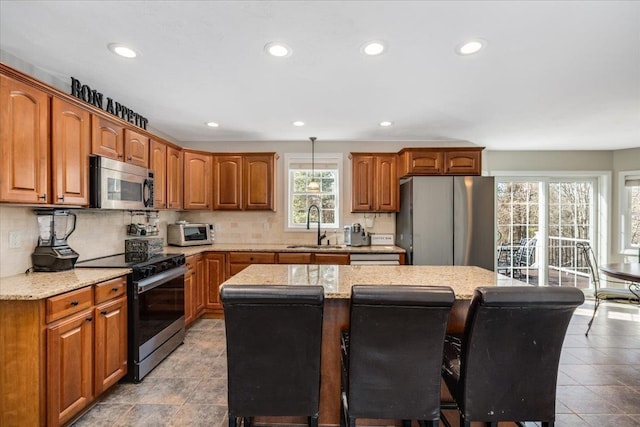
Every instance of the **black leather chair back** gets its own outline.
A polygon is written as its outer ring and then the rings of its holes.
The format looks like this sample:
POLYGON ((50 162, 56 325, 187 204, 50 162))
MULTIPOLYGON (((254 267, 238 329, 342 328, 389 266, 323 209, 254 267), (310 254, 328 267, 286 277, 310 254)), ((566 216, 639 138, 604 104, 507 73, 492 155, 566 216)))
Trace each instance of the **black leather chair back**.
POLYGON ((320 370, 323 304, 324 295, 322 286, 300 286, 224 285, 220 293, 224 311, 227 345, 228 383, 228 397, 229 417, 248 417, 258 415, 285 416, 317 416, 319 409, 320 370))
POLYGON ((466 419, 473 421, 553 421, 555 417, 556 386, 560 354, 568 325, 576 307, 584 302, 584 294, 577 288, 520 286, 522 287, 481 287, 476 289, 469 308, 462 345, 457 402, 466 419))
POLYGON ((350 418, 374 418, 431 420, 440 418, 440 371, 444 337, 449 314, 455 296, 450 287, 399 286, 375 286, 357 285, 352 288, 350 316, 350 342, 348 376, 348 412, 350 418))

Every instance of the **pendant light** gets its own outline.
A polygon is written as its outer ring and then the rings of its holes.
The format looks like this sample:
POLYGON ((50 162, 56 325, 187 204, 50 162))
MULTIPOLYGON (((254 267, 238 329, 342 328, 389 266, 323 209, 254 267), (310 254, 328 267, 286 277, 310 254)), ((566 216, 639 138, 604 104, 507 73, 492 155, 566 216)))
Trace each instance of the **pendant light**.
POLYGON ((315 137, 310 137, 309 139, 311 140, 312 144, 312 170, 311 179, 308 184, 307 187, 307 191, 310 192, 319 192, 320 190, 320 185, 318 181, 316 181, 315 176, 315 149, 314 151, 315 142, 317 138, 315 137))

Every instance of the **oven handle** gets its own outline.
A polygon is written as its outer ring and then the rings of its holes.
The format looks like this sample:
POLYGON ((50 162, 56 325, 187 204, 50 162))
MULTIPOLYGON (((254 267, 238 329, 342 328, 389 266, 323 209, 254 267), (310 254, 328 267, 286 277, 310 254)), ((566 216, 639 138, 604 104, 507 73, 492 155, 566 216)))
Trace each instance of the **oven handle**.
POLYGON ((158 274, 151 277, 146 278, 134 283, 135 286, 137 286, 137 293, 139 294, 147 291, 170 281, 180 276, 184 276, 188 271, 187 267, 181 266, 158 274))

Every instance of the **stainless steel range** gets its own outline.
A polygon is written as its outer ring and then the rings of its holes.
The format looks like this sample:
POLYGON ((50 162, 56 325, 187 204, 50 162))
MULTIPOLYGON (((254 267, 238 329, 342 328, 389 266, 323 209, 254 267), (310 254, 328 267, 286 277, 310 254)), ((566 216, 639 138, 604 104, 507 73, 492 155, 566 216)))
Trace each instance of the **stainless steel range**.
POLYGON ((128 370, 127 379, 138 383, 158 364, 183 342, 185 332, 184 323, 184 276, 187 271, 184 254, 158 254, 148 258, 135 254, 120 254, 76 263, 76 268, 113 268, 130 267, 133 271, 128 277, 128 370))

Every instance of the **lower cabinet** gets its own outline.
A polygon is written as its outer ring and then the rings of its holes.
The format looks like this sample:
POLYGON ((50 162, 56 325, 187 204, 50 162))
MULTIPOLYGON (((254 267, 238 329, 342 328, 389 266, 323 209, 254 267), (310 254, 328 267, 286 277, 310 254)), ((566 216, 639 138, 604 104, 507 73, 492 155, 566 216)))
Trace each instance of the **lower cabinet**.
POLYGON ((277 254, 278 262, 280 264, 327 264, 348 265, 350 262, 350 255, 343 253, 311 253, 289 252, 282 252, 277 254))
POLYGON ((127 373, 127 312, 126 277, 117 278, 41 300, 30 300, 20 301, 10 300, 0 301, 0 391, 0 426, 44 426, 55 427, 69 422, 104 392, 127 373))
POLYGON ((204 256, 204 271, 205 280, 204 284, 205 296, 205 307, 206 311, 216 314, 223 314, 222 306, 219 295, 219 291, 220 285, 224 282, 226 275, 226 257, 224 253, 206 253, 204 256))
POLYGON ((205 277, 205 271, 204 273, 205 263, 202 254, 198 254, 187 257, 186 264, 188 271, 185 275, 185 326, 187 327, 200 316, 205 307, 205 291, 204 287, 205 277))

